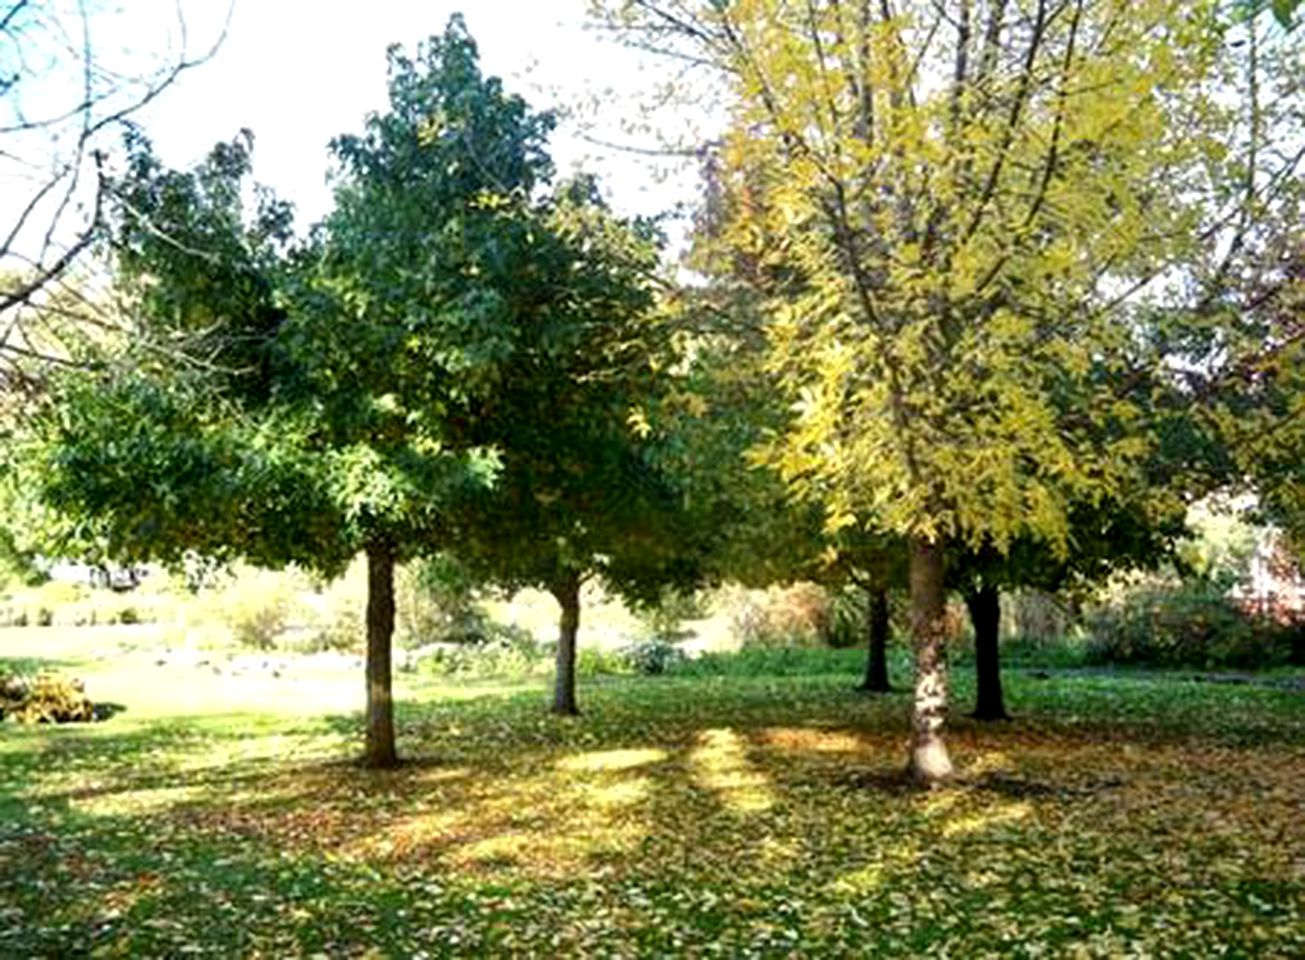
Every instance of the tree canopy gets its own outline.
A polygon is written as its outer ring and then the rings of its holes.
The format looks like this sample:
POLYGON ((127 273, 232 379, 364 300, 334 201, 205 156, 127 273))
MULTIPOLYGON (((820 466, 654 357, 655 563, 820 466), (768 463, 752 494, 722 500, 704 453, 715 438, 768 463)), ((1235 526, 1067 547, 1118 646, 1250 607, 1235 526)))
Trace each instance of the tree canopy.
POLYGON ((1286 40, 1261 41, 1257 23, 1244 24, 1253 53, 1239 54, 1216 4, 1040 0, 1026 13, 1007 3, 748 3, 617 3, 608 8, 609 21, 633 36, 717 69, 732 95, 719 156, 722 220, 719 242, 736 262, 749 264, 749 283, 763 303, 772 360, 796 414, 768 446, 768 458, 799 495, 813 486, 823 492, 831 530, 863 524, 909 538, 917 652, 917 773, 925 780, 951 769, 937 734, 947 693, 940 658, 942 544, 952 540, 1003 551, 1026 535, 1067 553, 1072 503, 1103 503, 1120 490, 1142 488, 1141 470, 1156 442, 1143 402, 1127 388, 1139 376, 1200 362, 1200 353, 1154 350, 1144 337, 1147 304, 1162 291, 1184 307, 1190 325, 1213 337, 1236 326, 1207 305, 1234 272, 1222 262, 1248 243, 1251 206, 1268 201, 1276 178, 1292 178, 1298 160, 1263 153, 1269 128, 1280 143, 1294 121, 1258 92, 1271 57, 1279 83, 1296 82, 1282 66, 1297 50, 1286 40), (1244 88, 1252 103, 1229 105, 1244 88))

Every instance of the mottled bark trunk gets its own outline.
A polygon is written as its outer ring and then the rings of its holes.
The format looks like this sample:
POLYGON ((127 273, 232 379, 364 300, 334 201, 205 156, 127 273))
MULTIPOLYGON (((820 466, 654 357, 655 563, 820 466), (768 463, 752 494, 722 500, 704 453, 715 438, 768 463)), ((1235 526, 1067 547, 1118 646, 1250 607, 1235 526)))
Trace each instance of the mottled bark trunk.
POLYGON ((985 586, 966 594, 966 602, 975 635, 976 703, 972 716, 981 720, 1006 720, 1010 717, 1005 710, 1000 669, 999 638, 1000 624, 1000 593, 996 587, 985 586))
POLYGON ((379 542, 368 546, 366 553, 368 562, 368 595, 366 615, 367 647, 366 667, 367 699, 366 764, 374 768, 389 768, 397 765, 393 712, 391 659, 395 618, 394 573, 395 562, 393 547, 386 543, 379 542))
POLYGON ((945 612, 944 557, 942 545, 916 537, 910 541, 909 570, 912 638, 915 663, 915 679, 912 723, 913 733, 909 772, 917 784, 928 786, 952 776, 953 768, 942 734, 946 716, 948 696, 946 654, 947 632, 945 612))
POLYGON ((887 590, 882 588, 867 588, 868 604, 866 623, 868 644, 866 670, 860 689, 867 692, 884 693, 891 691, 887 666, 887 648, 890 632, 890 610, 887 590))
POLYGON ((575 576, 570 576, 554 585, 552 592, 560 607, 559 635, 556 658, 556 670, 553 713, 565 716, 574 716, 579 714, 576 698, 576 674, 577 642, 580 618, 580 578, 575 576))

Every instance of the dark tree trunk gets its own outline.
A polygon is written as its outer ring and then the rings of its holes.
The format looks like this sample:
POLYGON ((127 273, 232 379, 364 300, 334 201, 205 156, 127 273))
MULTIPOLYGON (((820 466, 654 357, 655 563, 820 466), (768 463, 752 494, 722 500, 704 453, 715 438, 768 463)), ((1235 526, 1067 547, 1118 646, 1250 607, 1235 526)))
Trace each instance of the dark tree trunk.
POLYGON ((366 669, 367 703, 366 765, 375 768, 391 768, 398 764, 394 730, 391 663, 395 613, 394 576, 395 559, 392 546, 382 541, 368 545, 368 595, 366 615, 367 645, 366 669))
POLYGON ((1000 618, 1000 591, 995 587, 986 585, 976 590, 967 592, 965 598, 975 635, 976 703, 972 716, 981 720, 1009 720, 1009 715, 1005 711, 1000 668, 999 640, 1000 618))
POLYGON ((915 537, 910 540, 909 570, 912 638, 915 664, 915 680, 912 723, 913 732, 909 772, 913 780, 921 786, 929 786, 949 778, 954 770, 942 734, 946 717, 948 693, 946 655, 947 629, 945 614, 944 554, 942 544, 915 537))
POLYGON ((555 688, 552 712, 564 716, 575 716, 579 714, 576 698, 576 669, 577 641, 580 618, 580 577, 569 575, 553 586, 552 592, 560 607, 559 633, 556 660, 555 688))
POLYGON ((887 648, 890 632, 890 609, 887 589, 879 587, 867 587, 868 605, 866 622, 868 646, 865 676, 859 689, 867 692, 886 693, 891 691, 887 666, 887 648))

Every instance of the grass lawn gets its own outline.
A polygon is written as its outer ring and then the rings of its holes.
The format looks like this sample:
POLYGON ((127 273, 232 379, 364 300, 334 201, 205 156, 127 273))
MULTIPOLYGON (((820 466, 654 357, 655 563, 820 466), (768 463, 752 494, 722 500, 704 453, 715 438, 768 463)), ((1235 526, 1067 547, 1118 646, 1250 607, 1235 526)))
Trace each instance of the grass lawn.
MULTIPOLYGON (((127 710, 102 725, 54 728, 0 727, 0 956, 435 956, 439 955, 1010 956, 1305 956, 1305 696, 1296 689, 1196 683, 1173 677, 1011 674, 1007 686, 1017 722, 984 727, 956 717, 949 739, 962 777, 956 786, 924 795, 903 788, 907 697, 870 698, 853 693, 855 661, 832 658, 843 672, 602 679, 581 686, 583 718, 565 721, 546 716, 543 686, 401 682, 401 750, 412 762, 392 774, 358 770, 360 677, 297 675, 229 678, 195 665, 160 665, 145 645, 89 656, 72 641, 41 648, 87 680, 90 695, 123 703, 127 710)), ((18 648, 0 636, 0 655, 18 648)))

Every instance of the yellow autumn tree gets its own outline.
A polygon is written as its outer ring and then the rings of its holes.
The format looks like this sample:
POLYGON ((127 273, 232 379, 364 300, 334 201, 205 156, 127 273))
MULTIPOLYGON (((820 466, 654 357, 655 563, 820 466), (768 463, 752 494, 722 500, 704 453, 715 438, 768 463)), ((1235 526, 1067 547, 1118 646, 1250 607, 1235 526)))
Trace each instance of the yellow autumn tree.
POLYGON ((1244 56, 1219 3, 1169 0, 628 0, 599 7, 607 23, 637 45, 713 71, 724 95, 724 132, 717 151, 713 240, 733 279, 745 281, 766 306, 771 364, 794 404, 791 422, 756 454, 782 474, 795 496, 818 491, 831 532, 860 524, 908 539, 916 671, 911 772, 923 784, 947 777, 953 768, 941 735, 946 709, 943 555, 949 541, 1002 548, 1029 535, 1068 551, 1068 505, 1099 502, 1140 480, 1141 463, 1155 451, 1146 420, 1151 398, 1130 387, 1161 374, 1166 363, 1146 334, 1146 312, 1173 301, 1175 289, 1216 271, 1210 253, 1244 217, 1257 189, 1238 197, 1244 56))

